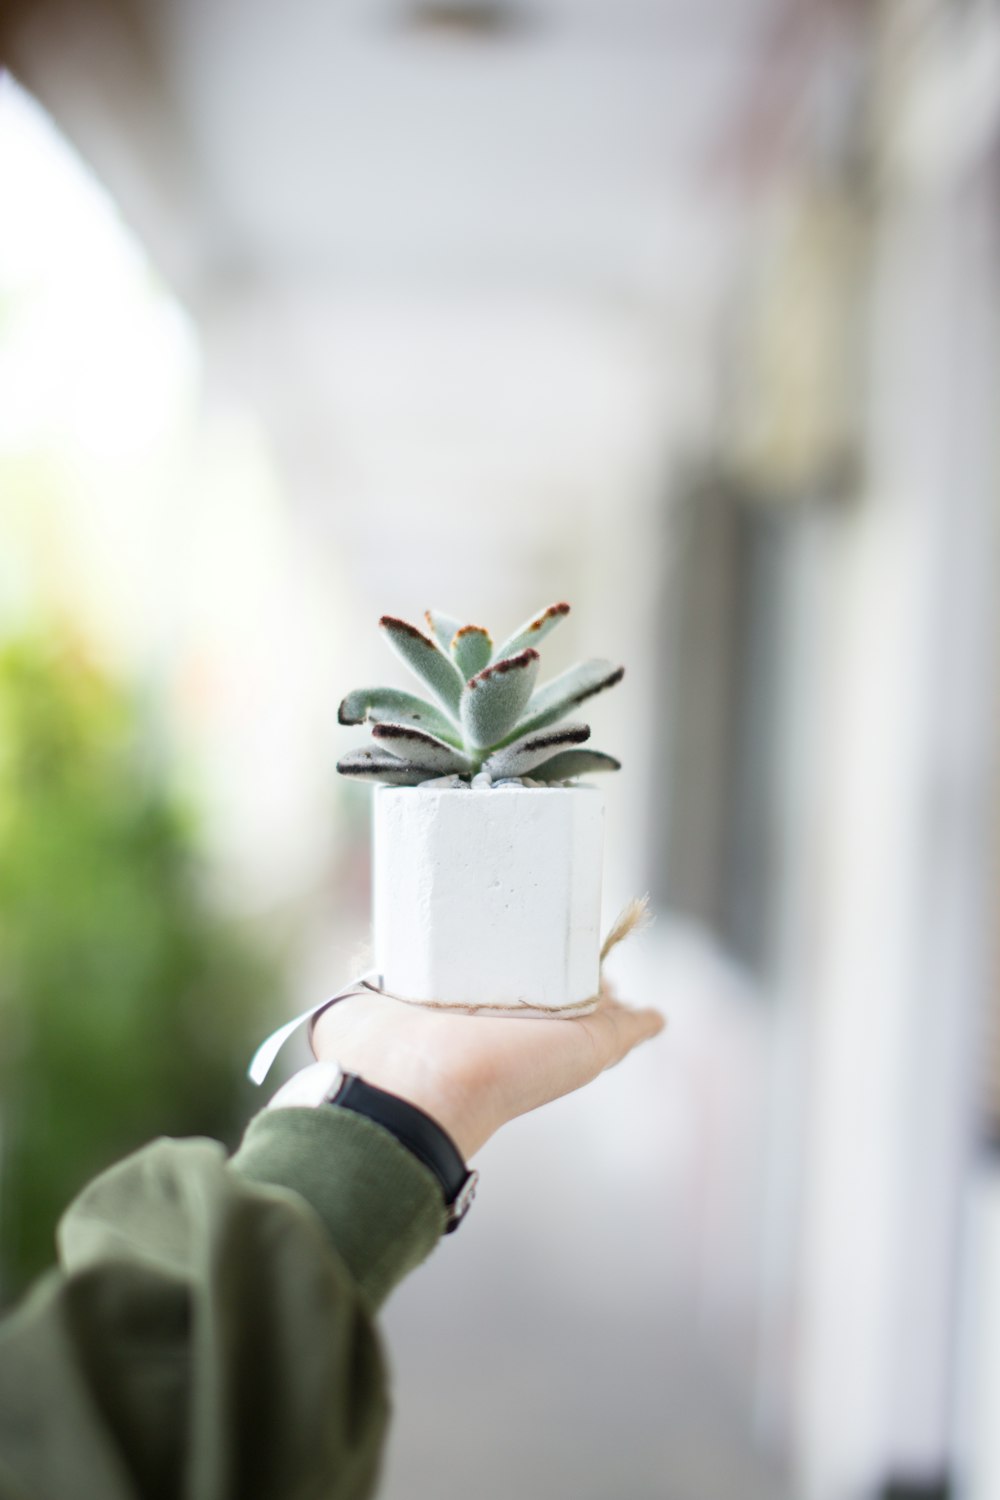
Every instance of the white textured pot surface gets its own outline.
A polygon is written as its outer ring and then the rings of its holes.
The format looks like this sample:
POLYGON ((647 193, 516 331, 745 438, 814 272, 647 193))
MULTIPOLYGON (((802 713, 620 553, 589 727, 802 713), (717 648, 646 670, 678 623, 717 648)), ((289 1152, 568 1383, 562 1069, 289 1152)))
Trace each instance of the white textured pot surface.
POLYGON ((599 984, 600 915, 604 806, 602 793, 589 785, 557 788, 376 788, 374 798, 374 958, 386 992, 410 1001, 521 1014, 582 1013, 593 1007, 599 984))

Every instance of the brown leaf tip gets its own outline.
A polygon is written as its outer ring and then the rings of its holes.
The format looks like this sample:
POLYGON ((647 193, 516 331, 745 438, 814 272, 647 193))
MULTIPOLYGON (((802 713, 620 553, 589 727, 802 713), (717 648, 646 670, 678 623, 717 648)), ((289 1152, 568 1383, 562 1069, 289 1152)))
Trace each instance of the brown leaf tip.
POLYGON ((625 674, 625 668, 623 664, 617 668, 593 687, 586 690, 576 701, 580 702, 597 693, 618 684, 623 678, 625 674))
POLYGON ((564 601, 552 605, 547 608, 533 621, 529 627, 531 631, 538 631, 550 620, 556 617, 564 616, 570 612, 570 605, 564 601))
POLYGON ((403 739, 415 740, 427 744, 436 744, 434 737, 425 731, 415 729, 402 725, 381 722, 374 725, 371 732, 373 737, 380 740, 403 739))
POLYGON ((432 649, 437 650, 435 643, 426 636, 416 627, 410 623, 399 618, 383 614, 379 621, 380 627, 384 629, 395 629, 408 635, 413 639, 432 649))
POLYGON ((555 729, 549 732, 534 736, 523 747, 527 750, 534 750, 562 744, 581 744, 590 738, 591 728, 587 725, 581 725, 574 728, 555 729))
POLYGON ((461 627, 456 633, 453 639, 453 643, 463 637, 469 634, 483 635, 489 643, 492 644, 492 639, 488 630, 484 627, 469 624, 461 627))
POLYGON ((398 769, 403 763, 400 758, 387 751, 380 753, 367 749, 361 749, 350 754, 337 762, 336 769, 343 774, 358 772, 368 773, 368 771, 398 769))
POLYGON ((526 668, 531 662, 539 659, 539 652, 529 647, 514 656, 489 665, 469 680, 468 688, 473 691, 478 685, 487 681, 493 676, 499 674, 504 674, 510 671, 526 668))

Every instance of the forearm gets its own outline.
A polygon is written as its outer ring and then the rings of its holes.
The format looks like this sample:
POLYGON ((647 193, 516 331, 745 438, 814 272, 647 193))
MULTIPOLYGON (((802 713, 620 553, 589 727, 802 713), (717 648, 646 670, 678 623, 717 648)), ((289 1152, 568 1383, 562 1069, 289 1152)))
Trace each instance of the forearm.
POLYGON ((443 1232, 445 1214, 439 1185, 422 1164, 381 1127, 348 1112, 326 1107, 322 1109, 286 1109, 263 1112, 252 1120, 230 1166, 250 1181, 290 1189, 305 1199, 321 1219, 332 1244, 368 1304, 375 1311, 398 1282, 428 1255, 443 1232))

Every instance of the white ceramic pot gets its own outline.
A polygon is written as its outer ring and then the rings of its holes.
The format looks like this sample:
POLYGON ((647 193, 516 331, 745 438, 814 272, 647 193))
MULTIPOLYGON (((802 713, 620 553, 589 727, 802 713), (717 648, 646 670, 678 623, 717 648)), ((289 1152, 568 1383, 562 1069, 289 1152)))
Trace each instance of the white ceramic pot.
POLYGON ((593 1008, 599 985, 600 916, 604 806, 602 794, 591 786, 547 788, 376 788, 374 798, 374 960, 386 992, 412 1002, 523 1015, 581 1014, 593 1008))

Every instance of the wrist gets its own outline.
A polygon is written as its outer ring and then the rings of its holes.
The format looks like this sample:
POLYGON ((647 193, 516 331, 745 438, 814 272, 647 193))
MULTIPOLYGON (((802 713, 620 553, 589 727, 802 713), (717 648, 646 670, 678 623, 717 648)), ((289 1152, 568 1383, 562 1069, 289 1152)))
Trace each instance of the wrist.
POLYGON ((467 1082, 444 1074, 437 1062, 408 1048, 395 1050, 382 1037, 372 1046, 366 1046, 363 1038, 347 1038, 341 1033, 323 1027, 321 1016, 313 1032, 312 1045, 317 1060, 339 1064, 346 1071, 358 1075, 371 1085, 396 1096, 429 1116, 452 1140, 466 1161, 484 1144, 500 1125, 490 1120, 484 1091, 467 1082))
POLYGON ((430 1076, 422 1069, 378 1066, 368 1068, 351 1066, 350 1072, 356 1072, 370 1084, 402 1100, 427 1116, 452 1140, 466 1162, 494 1132, 486 1127, 478 1112, 462 1099, 460 1090, 430 1076))
POLYGON ((376 1069, 361 1073, 365 1080, 374 1086, 402 1100, 428 1117, 453 1141, 466 1162, 489 1135, 483 1134, 473 1111, 464 1105, 457 1090, 450 1089, 416 1071, 404 1069, 386 1070, 376 1069))

